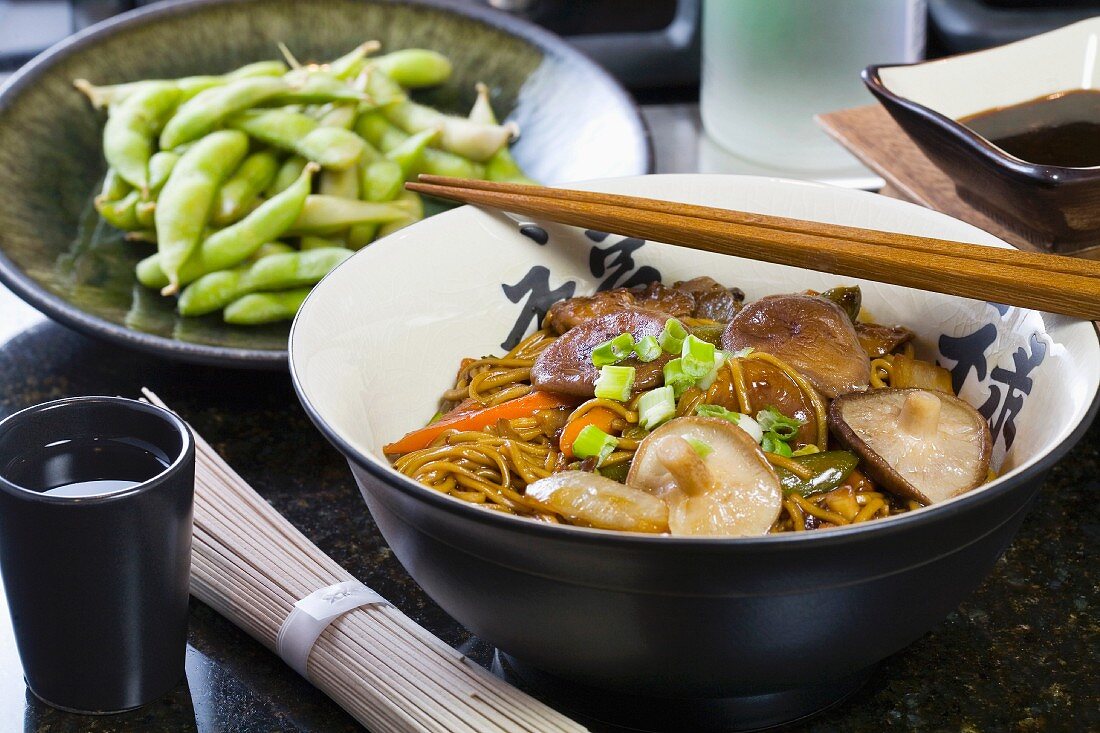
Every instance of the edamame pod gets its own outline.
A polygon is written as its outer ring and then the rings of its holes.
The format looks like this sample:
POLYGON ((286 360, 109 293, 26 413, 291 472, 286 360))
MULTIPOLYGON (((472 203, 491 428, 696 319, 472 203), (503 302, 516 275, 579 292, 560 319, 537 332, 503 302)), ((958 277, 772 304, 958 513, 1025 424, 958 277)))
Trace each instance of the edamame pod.
MULTIPOLYGON (((366 201, 377 202, 393 201, 403 189, 405 176, 401 166, 394 161, 384 158, 359 168, 361 198, 366 201)), ((354 250, 360 249, 375 239, 380 225, 373 223, 355 225, 349 229, 346 240, 348 247, 354 250)))
POLYGON ((255 261, 271 255, 292 252, 296 250, 290 245, 280 241, 266 242, 253 254, 249 261, 255 261))
POLYGON ((363 153, 365 145, 363 140, 353 132, 336 127, 324 127, 305 114, 278 110, 256 110, 235 115, 227 120, 228 125, 270 145, 296 153, 325 167, 341 169, 354 165, 363 153))
POLYGON ((144 229, 148 229, 155 226, 155 212, 157 204, 156 201, 148 200, 140 200, 135 206, 135 214, 138 228, 144 229))
POLYGON ((437 127, 441 128, 439 147, 477 162, 484 162, 508 143, 511 133, 507 128, 473 123, 465 119, 446 115, 431 108, 410 101, 406 101, 395 105, 389 105, 383 109, 385 116, 392 122, 410 133, 437 127))
MULTIPOLYGON (((446 115, 434 109, 407 99, 383 106, 382 111, 388 120, 409 133, 414 133, 429 129, 440 128, 441 134, 439 144, 443 149, 478 162, 484 162, 507 143, 511 135, 510 129, 497 125, 484 125, 463 118, 446 115)), ((368 81, 368 91, 374 98, 386 98, 393 93, 396 83, 378 69, 370 69, 368 81)))
POLYGON ((336 101, 358 102, 368 100, 367 95, 328 73, 312 69, 302 68, 288 73, 285 78, 291 86, 290 90, 280 93, 267 101, 271 104, 277 106, 292 104, 312 104, 336 101))
MULTIPOLYGON (((525 175, 512 155, 509 148, 506 144, 485 163, 486 177, 492 181, 509 182, 529 184, 537 183, 525 175)), ((476 86, 477 94, 477 99, 470 113, 469 118, 474 121, 486 124, 497 124, 498 121, 489 99, 489 88, 484 84, 479 82, 476 86)))
POLYGON ((149 161, 148 170, 148 185, 149 195, 155 195, 160 191, 181 155, 171 151, 161 151, 152 155, 149 161))
POLYGON ((340 247, 330 247, 268 256, 258 261, 248 269, 242 279, 241 286, 249 292, 294 288, 316 283, 335 267, 354 253, 350 250, 340 247))
POLYGON ((218 188, 242 160, 248 149, 248 137, 239 131, 224 130, 209 134, 194 144, 180 158, 160 193, 155 218, 160 264, 169 282, 166 294, 171 294, 179 288, 181 267, 199 246, 218 188))
POLYGON ((374 59, 371 63, 404 88, 417 88, 437 85, 446 81, 452 73, 452 64, 447 57, 433 50, 411 48, 395 51, 374 59))
POLYGON ((105 199, 97 197, 94 203, 97 211, 102 218, 113 227, 126 231, 141 229, 142 227, 137 218, 136 206, 141 200, 139 191, 133 190, 119 199, 105 199))
POLYGON ((355 165, 363 154, 364 142, 351 131, 336 127, 319 126, 307 135, 297 140, 293 147, 294 152, 327 168, 344 169, 355 165))
POLYGON ((139 283, 148 288, 158 290, 160 290, 169 285, 168 279, 160 265, 160 259, 159 254, 153 254, 139 261, 135 267, 135 274, 139 283))
POLYGON ((188 100, 200 92, 234 79, 264 76, 282 76, 288 69, 282 61, 261 61, 246 65, 224 75, 203 75, 167 80, 147 80, 111 85, 95 86, 85 79, 75 79, 73 85, 86 96, 96 109, 101 109, 120 102, 145 84, 164 81, 174 84, 181 93, 181 102, 188 100))
POLYGON ((260 61, 240 67, 226 74, 218 76, 202 76, 188 77, 174 80, 181 93, 181 103, 189 100, 201 92, 213 87, 222 85, 234 80, 239 79, 262 77, 280 77, 287 71, 286 65, 280 61, 260 61))
POLYGON ((410 180, 416 177, 416 171, 420 168, 425 150, 441 136, 439 128, 422 131, 408 137, 401 143, 387 152, 386 157, 390 160, 398 163, 405 179, 410 180))
POLYGON ((286 64, 280 60, 263 60, 244 65, 222 76, 226 81, 230 80, 268 76, 276 77, 284 75, 288 70, 286 64))
POLYGON ((221 309, 244 294, 240 287, 240 281, 248 266, 240 266, 235 268, 208 273, 186 286, 180 294, 177 304, 177 311, 184 316, 201 316, 221 309))
POLYGON ((204 136, 230 115, 255 106, 289 89, 287 81, 280 77, 251 77, 235 80, 203 91, 183 104, 168 121, 160 135, 160 145, 162 149, 170 149, 204 136))
POLYGON ((323 127, 336 127, 351 130, 357 118, 358 113, 358 109, 357 105, 340 104, 331 104, 324 107, 318 117, 318 124, 323 127))
POLYGON ((247 156, 239 167, 219 189, 215 202, 212 218, 215 225, 223 226, 239 220, 258 202, 260 194, 273 183, 279 167, 278 159, 272 151, 263 150, 247 156))
POLYGON ((309 287, 298 289, 266 293, 254 293, 244 296, 228 305, 224 312, 224 320, 228 323, 236 325, 255 325, 292 319, 311 291, 309 287))
POLYGON ((203 315, 219 310, 240 297, 251 292, 280 290, 303 287, 317 283, 337 265, 353 253, 347 248, 332 247, 302 252, 293 252, 270 255, 248 266, 208 274, 191 283, 181 294, 178 304, 180 315, 191 316, 203 315))
MULTIPOLYGON (((360 165, 342 169, 329 169, 321 172, 318 189, 321 194, 341 196, 349 198, 359 198, 359 187, 358 170, 361 166, 363 157, 365 157, 367 145, 364 140, 363 144, 364 150, 360 157, 360 165)), ((350 130, 357 117, 357 107, 352 105, 328 105, 329 108, 318 117, 318 124, 322 127, 334 127, 350 130)))
POLYGON ((133 189, 113 168, 109 168, 105 174, 100 193, 96 196, 96 204, 100 201, 114 201, 122 198, 133 189))
MULTIPOLYGON (((416 173, 424 172, 435 175, 477 179, 484 179, 485 175, 484 167, 465 158, 436 148, 428 147, 422 151, 420 166, 416 173)), ((409 135, 391 123, 378 111, 361 114, 355 128, 358 135, 369 143, 385 152, 391 151, 408 139, 409 135)))
POLYGON ((380 226, 377 232, 377 238, 380 239, 424 218, 424 209, 422 199, 418 193, 406 190, 401 192, 397 200, 401 201, 408 202, 410 206, 410 212, 406 218, 388 223, 380 226))
POLYGON ((106 122, 103 134, 104 155, 109 165, 134 187, 145 192, 148 187, 148 164, 155 149, 155 141, 169 114, 175 109, 180 97, 180 91, 170 82, 150 82, 143 85, 113 109, 106 122))
POLYGON ((384 202, 393 200, 400 194, 403 189, 405 178, 405 173, 401 165, 392 160, 380 160, 365 167, 362 175, 361 184, 364 200, 374 202, 384 202))
POLYGON ((397 147, 407 139, 409 135, 391 123, 378 110, 361 113, 356 123, 354 129, 357 134, 369 143, 385 153, 397 147))
POLYGON ((487 85, 481 82, 475 84, 476 97, 474 102, 468 115, 468 119, 474 122, 485 124, 498 124, 498 120, 492 108, 490 100, 490 91, 487 85))
POLYGON ((304 252, 306 251, 334 247, 343 247, 343 242, 336 239, 312 235, 306 235, 299 238, 299 249, 304 252))
POLYGON ((261 260, 277 255, 299 255, 290 246, 280 242, 269 242, 262 245, 246 263, 231 269, 209 273, 197 279, 183 290, 177 304, 177 308, 180 314, 186 316, 203 315, 220 309, 233 300, 249 292, 246 284, 242 286, 242 277, 261 260))
POLYGON ((358 201, 323 195, 311 195, 307 197, 301 213, 290 229, 291 234, 330 234, 358 224, 381 223, 403 219, 411 213, 411 206, 406 202, 378 203, 358 201))
POLYGON ((320 194, 352 199, 358 199, 360 195, 359 171, 356 167, 339 170, 323 170, 319 179, 318 190, 320 194))
POLYGON ((376 51, 381 47, 379 41, 371 40, 361 44, 351 51, 327 64, 329 72, 337 79, 349 79, 355 76, 362 69, 363 61, 368 55, 376 51))
POLYGON ((271 197, 289 188, 301 174, 303 170, 309 161, 300 156, 290 156, 281 165, 272 183, 265 192, 266 196, 271 197))
MULTIPOLYGON (((181 265, 178 277, 180 284, 187 284, 206 274, 231 267, 247 259, 266 243, 279 237, 298 217, 309 194, 312 175, 317 169, 315 165, 307 165, 298 178, 289 188, 266 201, 238 223, 208 235, 194 254, 181 265)), ((136 269, 138 280, 148 287, 163 288, 169 281, 158 254, 139 262, 136 269)))

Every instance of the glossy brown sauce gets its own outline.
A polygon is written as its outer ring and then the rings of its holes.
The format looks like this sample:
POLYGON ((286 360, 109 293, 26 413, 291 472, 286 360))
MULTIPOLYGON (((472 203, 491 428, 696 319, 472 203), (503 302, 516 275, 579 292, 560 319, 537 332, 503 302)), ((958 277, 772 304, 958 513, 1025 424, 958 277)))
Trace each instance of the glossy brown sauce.
POLYGON ((989 110, 965 117, 959 121, 1010 154, 1030 163, 1068 167, 1087 167, 1100 166, 1100 90, 1075 90, 1043 97, 1020 104, 989 110))

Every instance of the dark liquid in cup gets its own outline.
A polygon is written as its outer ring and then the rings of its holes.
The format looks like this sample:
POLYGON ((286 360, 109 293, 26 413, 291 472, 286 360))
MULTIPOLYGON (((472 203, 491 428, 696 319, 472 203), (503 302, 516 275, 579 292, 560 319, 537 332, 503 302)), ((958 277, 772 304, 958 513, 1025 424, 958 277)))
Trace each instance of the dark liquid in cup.
POLYGON ((83 438, 55 442, 27 454, 14 458, 3 468, 3 475, 8 481, 28 490, 55 496, 86 497, 111 493, 133 487, 163 472, 169 465, 168 459, 150 446, 138 440, 83 438))
POLYGON ((1087 167, 1100 166, 1100 90, 1077 90, 1051 95, 1020 104, 985 111, 958 120, 1013 156, 1030 163, 1067 167, 1087 167))

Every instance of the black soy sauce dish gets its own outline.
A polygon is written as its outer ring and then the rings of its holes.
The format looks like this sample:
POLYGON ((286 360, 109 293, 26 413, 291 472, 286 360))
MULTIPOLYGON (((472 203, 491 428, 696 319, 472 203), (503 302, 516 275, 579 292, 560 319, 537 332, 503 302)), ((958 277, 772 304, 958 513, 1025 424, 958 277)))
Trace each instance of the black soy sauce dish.
POLYGON ((146 403, 115 397, 76 397, 25 408, 0 422, 0 568, 27 686, 35 696, 53 707, 80 713, 122 712, 156 700, 183 678, 186 644, 195 451, 190 429, 174 413, 146 403))
MULTIPOLYGON (((979 405, 999 396, 995 462, 1001 478, 941 504, 851 527, 738 538, 648 536, 542 523, 484 510, 421 485, 392 469, 380 448, 428 421, 463 356, 504 353, 510 335, 530 329, 553 299, 593 293, 608 278, 617 285, 641 274, 670 283, 704 274, 745 290, 749 302, 765 295, 852 284, 854 279, 546 224, 546 242, 533 241, 506 215, 463 206, 407 228, 346 260, 317 287, 303 306, 290 334, 291 373, 300 399, 317 427, 345 455, 382 535, 413 578, 443 609, 481 639, 503 650, 502 667, 536 688, 563 711, 646 731, 750 730, 795 720, 855 693, 877 663, 921 637, 978 587, 1009 544, 1050 467, 1079 439, 1095 414, 1100 371, 1100 346, 1092 323, 860 280, 864 305, 882 322, 901 323, 915 330, 917 354, 955 368, 964 400, 979 405), (1013 422, 1011 445, 1002 461, 1008 423, 1013 422), (1013 386, 1026 369, 1026 394, 1013 386)), ((589 189, 1005 246, 991 235, 936 212, 863 192, 760 178, 708 175, 660 175, 585 183, 589 189)))

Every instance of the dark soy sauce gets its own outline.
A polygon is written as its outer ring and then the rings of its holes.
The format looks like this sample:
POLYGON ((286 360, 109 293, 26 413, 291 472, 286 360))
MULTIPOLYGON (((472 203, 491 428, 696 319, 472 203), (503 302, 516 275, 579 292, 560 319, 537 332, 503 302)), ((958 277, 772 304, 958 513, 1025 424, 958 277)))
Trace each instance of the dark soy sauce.
POLYGON ((12 460, 3 470, 3 478, 23 488, 48 495, 78 498, 101 495, 128 489, 152 478, 165 470, 169 464, 168 459, 143 442, 120 439, 82 438, 55 442, 12 460))
POLYGON ((1089 167, 1100 166, 1100 90, 1075 90, 1043 97, 1020 104, 984 111, 958 120, 980 135, 1010 154, 1029 163, 1066 167, 1089 167))

